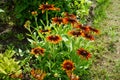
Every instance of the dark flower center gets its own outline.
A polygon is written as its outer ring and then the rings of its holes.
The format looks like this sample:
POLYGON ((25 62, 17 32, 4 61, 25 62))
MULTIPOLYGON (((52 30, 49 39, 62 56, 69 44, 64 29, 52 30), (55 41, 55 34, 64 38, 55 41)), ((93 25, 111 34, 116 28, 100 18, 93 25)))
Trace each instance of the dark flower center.
POLYGON ((72 70, 73 69, 73 65, 70 63, 66 63, 65 69, 66 68, 68 70, 72 70))
POLYGON ((35 54, 39 54, 43 53, 43 50, 39 49, 35 49, 34 52, 35 54))
POLYGON ((51 36, 50 39, 51 40, 55 41, 59 39, 59 37, 57 36, 51 36))
POLYGON ((53 8, 53 6, 51 5, 47 5, 45 4, 43 5, 44 9, 49 8, 53 8))
POLYGON ((42 30, 42 32, 49 32, 49 30, 42 30))
POLYGON ((82 52, 81 50, 81 55, 86 56, 88 56, 88 52, 83 50, 82 52))
POLYGON ((82 34, 80 31, 74 31, 73 30, 72 35, 76 35, 77 37, 82 34))

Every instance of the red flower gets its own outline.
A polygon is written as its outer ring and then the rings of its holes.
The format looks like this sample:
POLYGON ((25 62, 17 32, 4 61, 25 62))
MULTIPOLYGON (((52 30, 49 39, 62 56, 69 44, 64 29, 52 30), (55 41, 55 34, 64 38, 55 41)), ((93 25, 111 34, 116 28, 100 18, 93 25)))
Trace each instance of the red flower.
POLYGON ((50 42, 54 44, 60 43, 59 42, 63 39, 58 35, 50 35, 49 37, 48 35, 46 39, 50 42))
POLYGON ((64 62, 62 64, 62 69, 68 71, 73 71, 75 68, 74 63, 70 60, 64 60, 64 62))
POLYGON ((84 36, 84 33, 82 31, 78 30, 72 30, 68 32, 69 35, 76 36, 76 37, 80 36, 84 36))
POLYGON ((43 57, 44 53, 45 49, 44 49, 40 47, 35 47, 37 48, 33 48, 31 51, 31 54, 38 55, 42 55, 43 57))
POLYGON ((46 3, 47 4, 43 4, 39 6, 39 9, 42 10, 42 13, 46 12, 44 11, 47 10, 55 10, 59 11, 60 9, 61 8, 56 8, 55 9, 54 4, 50 4, 46 3))
POLYGON ((99 33, 99 30, 95 29, 91 27, 90 26, 90 30, 96 33, 99 33))
POLYGON ((73 14, 69 14, 68 12, 64 12, 64 16, 67 17, 76 19, 76 16, 73 14))
POLYGON ((90 59, 91 55, 91 54, 82 48, 81 48, 77 50, 77 54, 87 59, 87 61, 89 57, 90 59))
POLYGON ((39 30, 39 32, 43 34, 50 33, 52 31, 48 29, 44 30, 39 30))
POLYGON ((54 17, 56 18, 52 18, 53 23, 59 24, 63 23, 63 20, 64 19, 60 18, 54 17))
POLYGON ((84 37, 87 39, 92 40, 94 40, 94 36, 90 34, 86 33, 84 33, 84 37))
POLYGON ((77 23, 78 23, 76 19, 68 17, 64 17, 66 18, 63 18, 63 23, 66 24, 71 23, 73 25, 77 23))
POLYGON ((75 28, 79 28, 79 30, 82 26, 83 28, 83 25, 79 23, 73 26, 75 28))

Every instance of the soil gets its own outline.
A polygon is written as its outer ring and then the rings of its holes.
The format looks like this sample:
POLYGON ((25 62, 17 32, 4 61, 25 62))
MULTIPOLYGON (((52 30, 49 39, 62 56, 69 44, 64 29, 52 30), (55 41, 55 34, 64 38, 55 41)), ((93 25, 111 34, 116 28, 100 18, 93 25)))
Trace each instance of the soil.
POLYGON ((93 78, 92 80, 120 80, 120 70, 119 72, 120 68, 120 7, 119 3, 120 5, 120 0, 111 0, 110 3, 110 4, 106 11, 107 11, 106 14, 107 14, 107 18, 101 22, 100 27, 101 33, 99 38, 97 38, 96 43, 97 44, 99 44, 95 47, 102 49, 98 51, 96 51, 96 55, 97 55, 95 58, 94 64, 91 69, 93 71, 91 71, 93 78))

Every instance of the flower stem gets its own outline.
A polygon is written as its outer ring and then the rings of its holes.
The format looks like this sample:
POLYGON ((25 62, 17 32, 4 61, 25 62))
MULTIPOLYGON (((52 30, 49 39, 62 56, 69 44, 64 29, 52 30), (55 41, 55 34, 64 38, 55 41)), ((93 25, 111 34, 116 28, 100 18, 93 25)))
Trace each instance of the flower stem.
POLYGON ((37 18, 38 17, 34 16, 35 20, 35 23, 38 29, 38 27, 37 18))
POLYGON ((47 27, 49 23, 48 18, 48 11, 46 11, 46 19, 47 27))

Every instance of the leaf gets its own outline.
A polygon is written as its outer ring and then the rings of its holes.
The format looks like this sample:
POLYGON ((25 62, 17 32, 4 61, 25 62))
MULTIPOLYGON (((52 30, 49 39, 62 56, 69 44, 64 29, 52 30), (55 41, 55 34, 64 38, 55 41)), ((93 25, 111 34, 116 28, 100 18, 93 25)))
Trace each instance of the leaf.
POLYGON ((22 72, 22 70, 18 70, 15 74, 17 76, 19 76, 22 72))
POLYGON ((14 54, 15 53, 14 50, 9 49, 5 51, 4 56, 8 58, 11 58, 14 54))
POLYGON ((27 40, 31 43, 35 42, 31 39, 27 38, 27 40))
POLYGON ((68 42, 68 38, 67 37, 63 35, 62 38, 62 40, 66 42, 67 40, 68 42))
POLYGON ((5 11, 1 9, 0 8, 0 13, 5 11))
POLYGON ((0 73, 7 74, 4 70, 4 69, 0 67, 0 73))

